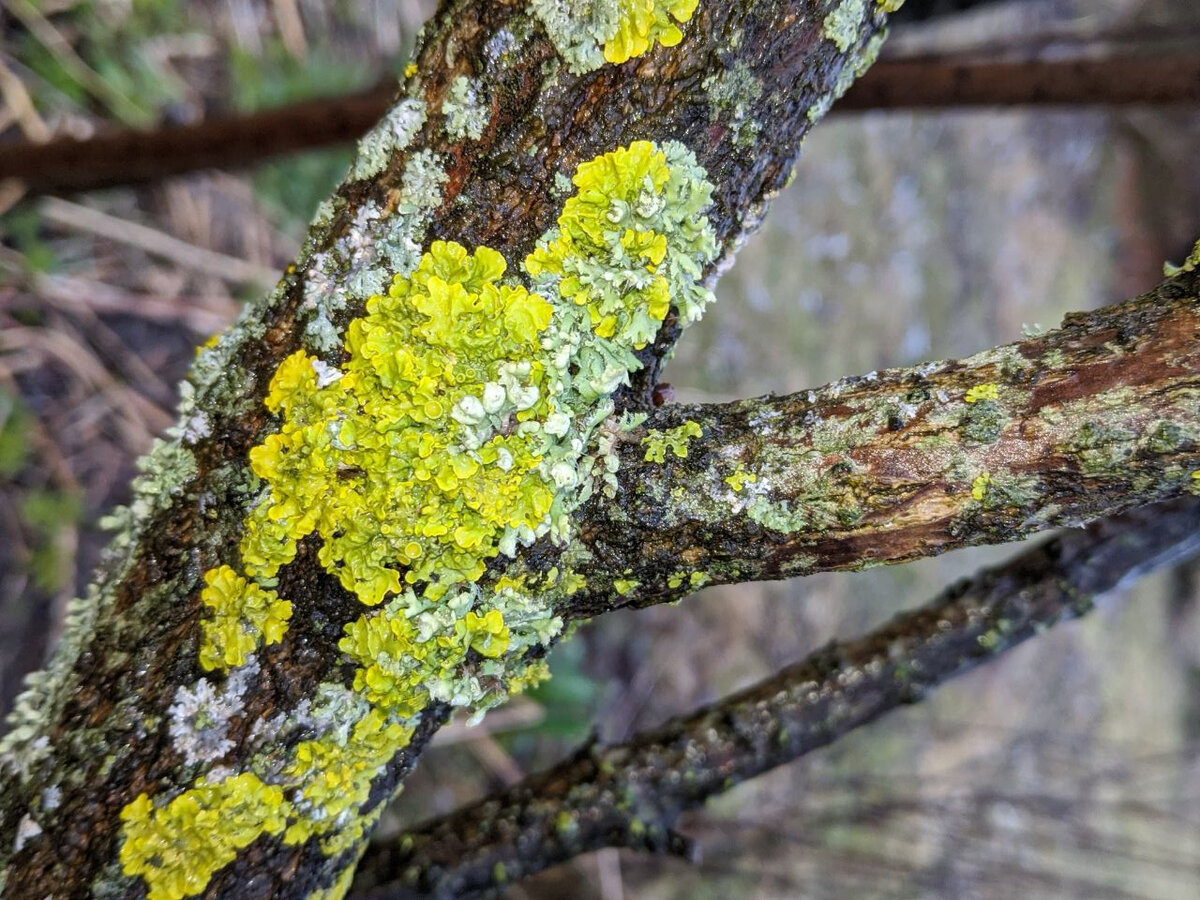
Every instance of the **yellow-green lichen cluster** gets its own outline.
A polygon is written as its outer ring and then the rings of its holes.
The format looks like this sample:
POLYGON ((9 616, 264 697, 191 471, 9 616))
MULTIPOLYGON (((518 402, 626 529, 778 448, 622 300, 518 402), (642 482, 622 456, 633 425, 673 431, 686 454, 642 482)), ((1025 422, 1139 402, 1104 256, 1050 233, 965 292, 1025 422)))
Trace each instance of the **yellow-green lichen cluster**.
POLYGON ((964 397, 965 403, 972 404, 983 401, 995 401, 999 399, 999 386, 994 383, 987 383, 973 386, 966 391, 964 397))
POLYGON ((128 875, 143 875, 146 879, 148 900, 174 900, 201 892, 213 874, 235 859, 237 851, 247 846, 263 834, 279 834, 285 827, 283 792, 280 787, 265 784, 254 774, 242 774, 213 783, 201 783, 157 809, 146 794, 141 794, 123 809, 124 839, 120 852, 121 869, 128 875))
POLYGON ((674 428, 663 430, 652 430, 641 439, 641 443, 646 449, 644 459, 651 462, 664 463, 668 449, 678 458, 686 458, 688 454, 688 443, 691 438, 701 436, 702 430, 699 424, 692 420, 674 428))
POLYGON ((201 602, 215 614, 202 622, 202 635, 199 656, 201 666, 206 670, 223 669, 241 666, 260 644, 274 644, 282 640, 292 613, 291 603, 241 577, 229 566, 218 566, 204 575, 205 586, 201 594, 201 602))
POLYGON ((971 495, 974 500, 979 501, 983 501, 987 495, 992 481, 991 475, 987 472, 983 472, 973 480, 971 488, 971 495))
POLYGON ((618 0, 620 13, 616 33, 604 41, 604 58, 611 63, 621 63, 647 52, 655 42, 668 47, 677 45, 682 39, 682 33, 678 26, 690 20, 698 4, 698 0, 618 0))
POLYGON ((739 466, 732 474, 723 479, 731 488, 736 493, 741 492, 747 484, 752 484, 756 483, 758 479, 756 474, 746 470, 739 466))
POLYGON ((1190 254, 1181 265, 1177 266, 1168 262, 1164 264, 1163 270, 1166 277, 1174 277, 1180 274, 1192 272, 1200 268, 1200 240, 1197 240, 1190 254))
POLYGON ((402 569, 408 582, 430 582, 432 591, 479 578, 505 533, 530 537, 544 523, 554 500, 553 486, 539 469, 549 440, 544 423, 558 410, 546 385, 546 365, 538 359, 541 335, 553 314, 550 303, 519 285, 499 283, 507 267, 502 255, 482 246, 473 256, 457 244, 436 241, 410 278, 397 277, 388 292, 368 300, 367 315, 350 323, 344 371, 334 370, 299 350, 280 365, 266 400, 268 408, 285 416, 282 428, 250 452, 252 469, 271 486, 249 517, 240 550, 249 575, 268 578, 295 556, 296 542, 314 531, 323 539, 319 561, 364 603, 373 605, 400 589, 402 569))
POLYGON ((697 8, 698 0, 531 0, 531 9, 543 24, 551 41, 572 71, 581 74, 594 70, 607 63, 618 64, 646 53, 655 45, 674 46, 682 39, 681 25, 689 21, 697 8))
POLYGON ((258 834, 271 834, 293 844, 316 839, 330 857, 355 850, 380 805, 363 815, 373 781, 411 737, 420 712, 434 700, 479 711, 547 676, 544 662, 529 659, 529 648, 549 643, 562 628, 551 601, 581 587, 579 575, 554 568, 543 576, 484 578, 490 561, 546 534, 561 541, 569 534, 569 514, 590 494, 595 430, 612 412, 610 393, 640 365, 632 351, 649 341, 673 305, 685 322, 697 317, 710 296, 697 280, 717 249, 705 215, 712 187, 683 145, 639 142, 580 165, 558 225, 523 263, 528 282, 511 273, 501 254, 435 241, 412 271, 367 300, 365 315, 350 323, 338 367, 300 350, 279 364, 264 402, 281 424, 250 452, 250 466, 264 484, 245 521, 238 565, 218 565, 204 577, 201 661, 205 668, 252 667, 255 647, 282 640, 289 616, 304 614, 274 594, 275 577, 309 535, 319 539, 318 560, 368 611, 346 626, 339 648, 355 666, 352 688, 330 682, 310 708, 261 725, 262 752, 249 755, 248 770, 154 802, 144 794, 126 807, 122 867, 126 875, 141 875, 155 899, 190 896, 258 834), (185 874, 179 861, 191 855, 202 861, 185 874))
POLYGON ((551 277, 557 284, 557 294, 586 309, 593 332, 609 342, 584 355, 596 394, 608 394, 624 374, 640 366, 630 352, 652 340, 672 304, 685 324, 697 320, 712 296, 699 281, 702 265, 716 256, 715 242, 706 218, 697 214, 710 203, 711 185, 697 174, 694 158, 682 145, 669 141, 661 148, 645 140, 581 165, 572 181, 578 190, 566 203, 557 225, 525 261, 526 271, 537 280, 551 277))

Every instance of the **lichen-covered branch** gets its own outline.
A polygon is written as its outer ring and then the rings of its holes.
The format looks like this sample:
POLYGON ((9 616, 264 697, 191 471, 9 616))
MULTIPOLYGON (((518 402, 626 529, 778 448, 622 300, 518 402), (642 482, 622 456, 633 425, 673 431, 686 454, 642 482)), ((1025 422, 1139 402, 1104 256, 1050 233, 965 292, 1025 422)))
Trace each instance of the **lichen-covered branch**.
POLYGON ((597 503, 588 531, 570 553, 576 568, 601 573, 564 608, 565 615, 588 616, 614 606, 638 606, 676 598, 701 583, 731 583, 901 562, 970 544, 1007 542, 1054 525, 1073 524, 1200 489, 1200 276, 1186 269, 1142 297, 1093 312, 1070 315, 1060 329, 968 358, 867 374, 803 393, 716 405, 662 407, 615 442, 620 473, 611 486, 612 502, 597 503))
POLYGON ((345 183, 318 211, 302 251, 274 291, 203 348, 183 390, 179 423, 143 463, 132 506, 112 516, 117 535, 89 596, 72 607, 63 641, 48 670, 33 677, 0 748, 0 889, 5 897, 340 897, 379 812, 451 707, 483 710, 544 675, 542 657, 564 624, 558 612, 589 576, 558 562, 586 529, 585 502, 603 489, 622 411, 647 405, 663 356, 711 298, 707 286, 786 180, 804 134, 879 50, 889 0, 709 3, 693 0, 491 3, 450 0, 430 23, 395 104, 363 140, 345 183))
POLYGON ((1200 501, 1190 498, 1141 509, 1052 539, 1002 565, 958 583, 928 604, 858 639, 831 644, 759 684, 617 745, 590 744, 561 764, 484 801, 405 833, 399 839, 371 847, 360 864, 351 895, 356 898, 463 897, 529 876, 582 853, 610 846, 658 852, 686 851, 690 842, 673 831, 678 815, 747 780, 826 745, 895 708, 921 699, 927 691, 952 677, 995 658, 1054 624, 1087 613, 1094 597, 1141 573, 1200 551, 1200 501))

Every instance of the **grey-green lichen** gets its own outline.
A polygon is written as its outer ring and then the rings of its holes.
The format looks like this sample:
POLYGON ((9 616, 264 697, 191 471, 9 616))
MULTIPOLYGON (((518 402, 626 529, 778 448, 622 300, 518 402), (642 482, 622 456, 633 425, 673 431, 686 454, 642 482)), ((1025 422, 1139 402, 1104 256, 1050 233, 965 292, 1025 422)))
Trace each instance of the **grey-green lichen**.
POLYGON ((359 142, 358 154, 350 172, 350 177, 357 180, 372 178, 382 172, 395 154, 408 146, 424 124, 427 116, 426 104, 419 99, 407 98, 397 103, 359 142))
POLYGON ((470 78, 462 74, 454 79, 441 107, 445 120, 446 132, 454 139, 479 139, 487 125, 491 114, 490 108, 479 95, 480 87, 470 78))
POLYGON ((852 60, 843 64, 832 91, 825 94, 807 111, 807 119, 814 124, 825 116, 834 103, 846 93, 856 80, 862 77, 876 61, 889 32, 884 28, 875 33, 854 55, 852 60))
POLYGON ((320 354, 334 354, 340 347, 343 339, 339 322, 350 298, 366 296, 384 290, 388 280, 396 274, 408 275, 419 261, 426 228, 433 212, 442 201, 442 187, 448 179, 443 161, 437 154, 427 149, 407 154, 396 207, 389 212, 372 201, 363 202, 355 215, 353 228, 329 249, 313 254, 307 272, 301 312, 306 315, 305 335, 308 345, 320 354))
POLYGON ((606 63, 620 63, 643 54, 657 44, 670 47, 678 43, 683 36, 679 26, 690 20, 699 0, 530 0, 530 7, 544 26, 551 41, 572 72, 582 74, 595 70, 606 63))
POLYGON ((758 135, 762 125, 753 117, 753 104, 761 95, 763 88, 762 83, 745 62, 739 60, 733 67, 707 76, 702 84, 708 95, 710 117, 712 121, 730 129, 734 134, 736 143, 745 146, 752 144, 758 135))
POLYGON ((858 39, 860 28, 867 13, 867 0, 839 0, 823 20, 822 30, 825 37, 836 45, 840 52, 845 53, 855 44, 858 39))

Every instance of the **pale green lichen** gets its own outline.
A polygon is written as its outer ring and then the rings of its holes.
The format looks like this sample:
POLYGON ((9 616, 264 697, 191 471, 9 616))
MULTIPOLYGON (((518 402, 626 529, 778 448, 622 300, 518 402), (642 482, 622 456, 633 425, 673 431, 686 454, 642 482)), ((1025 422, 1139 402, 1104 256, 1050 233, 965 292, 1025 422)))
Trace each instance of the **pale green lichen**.
MULTIPOLYGON (((583 586, 582 576, 567 570, 530 589, 524 576, 481 582, 488 562, 544 535, 560 541, 570 533, 570 513, 589 495, 593 468, 606 466, 587 451, 616 433, 597 429, 613 410, 609 393, 640 365, 632 351, 650 340, 672 304, 685 322, 696 317, 710 297, 697 280, 717 251, 704 211, 713 189, 682 145, 638 142, 581 165, 557 226, 524 261, 531 284, 523 283, 496 251, 437 241, 412 269, 367 300, 365 315, 350 324, 338 367, 301 349, 279 364, 264 402, 281 422, 249 455, 263 488, 246 518, 239 568, 222 565, 208 572, 205 603, 219 613, 202 640, 202 664, 236 665, 256 646, 282 638, 287 619, 269 586, 305 536, 318 536, 318 561, 370 610, 348 625, 339 647, 354 664, 353 691, 329 684, 311 712, 257 722, 251 736, 266 749, 251 758, 251 771, 199 784, 162 804, 141 796, 124 810, 123 872, 142 876, 152 897, 183 897, 201 891, 217 865, 260 834, 280 835, 287 844, 317 839, 330 857, 355 849, 382 805, 363 815, 375 774, 409 741, 421 710, 434 700, 479 711, 547 676, 545 662, 529 660, 529 648, 549 643, 563 628, 552 607, 553 592, 569 594, 583 586), (168 825, 182 835, 168 853, 155 849, 168 825), (185 873, 179 860, 193 854, 201 863, 185 873), (200 849, 199 820, 214 831, 200 849)), ((226 740, 220 731, 200 759, 218 759, 226 740)))
POLYGON ((1176 266, 1168 262, 1164 263, 1163 270, 1165 276, 1169 278, 1174 277, 1180 274, 1192 272, 1200 268, 1200 240, 1197 240, 1190 254, 1182 265, 1176 266))
POLYGON ((898 11, 903 5, 906 0, 876 0, 877 5, 883 12, 892 13, 898 11))
POLYGON ((406 148, 424 124, 427 116, 426 104, 419 99, 407 98, 394 105, 374 128, 359 141, 357 157, 351 169, 350 177, 357 180, 372 178, 382 172, 396 153, 406 148))
POLYGON ((1192 472, 1189 478, 1187 486, 1188 492, 1194 495, 1200 495, 1200 469, 1192 472))
POLYGON ((699 424, 693 421, 689 421, 677 427, 665 430, 651 430, 641 439, 641 443, 646 449, 644 460, 661 464, 665 461, 666 453, 669 449, 677 458, 686 458, 688 454, 688 443, 691 438, 702 436, 702 430, 699 424))
POLYGON ((446 131, 452 138, 461 139, 471 138, 477 140, 481 137, 489 121, 491 112, 489 107, 481 101, 476 83, 465 75, 460 75, 453 80, 441 107, 445 120, 446 131))
POLYGON ((808 110, 806 114, 809 122, 814 124, 827 114, 835 102, 847 92, 854 82, 863 76, 876 61, 888 35, 887 29, 881 29, 872 36, 863 47, 856 51, 852 60, 842 65, 832 91, 825 93, 808 110))
POLYGON ((762 125, 753 116, 753 104, 761 95, 763 88, 762 82, 744 61, 738 61, 733 67, 707 76, 701 85, 708 95, 710 120, 733 131, 735 142, 741 145, 750 145, 757 137, 762 125))
POLYGON ((858 41, 861 26, 867 13, 867 0, 840 0, 826 16, 823 22, 822 30, 825 37, 836 45, 840 52, 845 53, 858 41))
POLYGON ((551 41, 572 72, 582 74, 595 70, 606 62, 616 64, 644 54, 656 44, 673 47, 683 38, 680 26, 691 19, 699 0, 578 0, 574 3, 563 0, 531 0, 531 9, 543 24, 551 41))

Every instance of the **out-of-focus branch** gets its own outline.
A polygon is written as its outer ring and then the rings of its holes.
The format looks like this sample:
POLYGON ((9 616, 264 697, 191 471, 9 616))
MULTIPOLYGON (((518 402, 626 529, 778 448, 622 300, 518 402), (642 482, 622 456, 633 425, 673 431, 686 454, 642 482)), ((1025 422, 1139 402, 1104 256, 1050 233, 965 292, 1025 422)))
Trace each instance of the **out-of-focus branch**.
POLYGON ((798 394, 700 406, 663 406, 641 426, 617 436, 618 469, 615 502, 599 504, 571 564, 590 578, 563 614, 580 618, 615 606, 641 606, 676 598, 699 584, 751 581, 901 562, 967 545, 1009 542, 1055 525, 1076 524, 1200 489, 1200 272, 1183 272, 1144 296, 1094 312, 1070 314, 1060 329, 963 359, 871 373, 798 394))
MULTIPOLYGON (((245 166, 276 155, 346 143, 364 133, 383 113, 395 92, 395 85, 383 84, 359 94, 305 102, 287 107, 151 131, 125 130, 102 133, 87 139, 61 138, 45 143, 24 142, 0 147, 0 178, 15 178, 31 193, 71 192, 152 180, 200 169, 245 166)), ((1037 105, 1200 104, 1200 56, 1173 55, 1161 58, 1142 56, 1063 60, 974 61, 961 59, 880 60, 838 104, 837 111, 886 109, 1037 105)))
POLYGON ((1131 57, 988 61, 929 58, 881 61, 875 69, 849 90, 837 105, 839 111, 894 109, 920 109, 1058 105, 1062 106, 1200 103, 1200 57, 1175 56, 1159 57, 1131 57))
POLYGON ((959 583, 928 604, 857 640, 831 644, 751 688, 616 745, 592 744, 550 771, 532 777, 501 794, 406 833, 399 840, 371 848, 358 868, 352 896, 365 900, 424 896, 459 897, 530 875, 582 853, 606 847, 687 853, 690 842, 673 830, 678 816, 733 786, 826 745, 899 706, 920 700, 929 689, 1001 654, 1048 627, 1088 612, 1094 597, 1143 572, 1200 550, 1200 502, 1191 498, 1142 509, 1052 539, 1004 564, 959 583))

